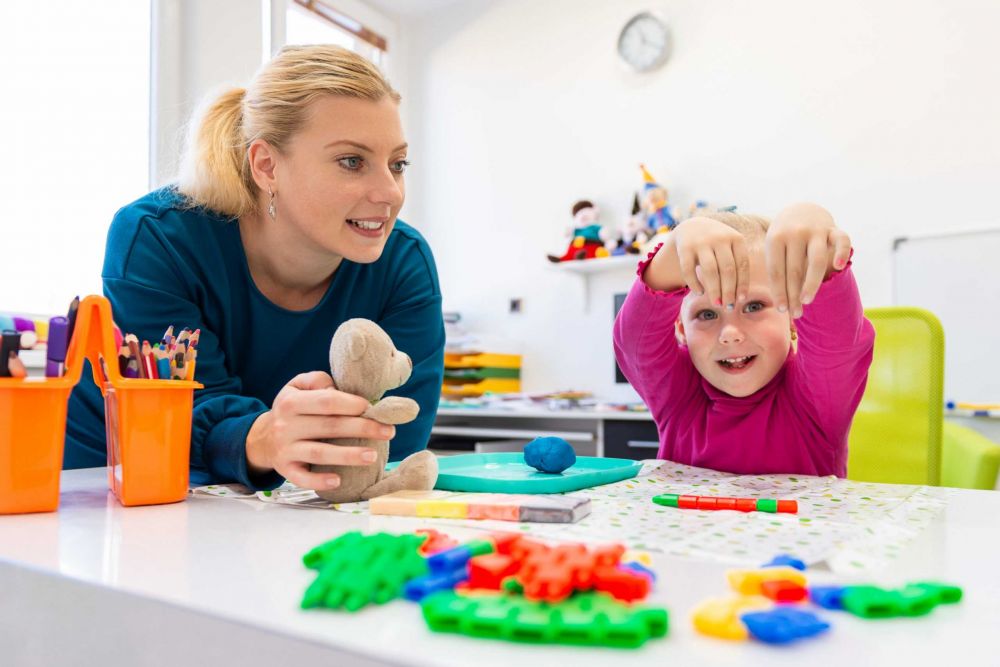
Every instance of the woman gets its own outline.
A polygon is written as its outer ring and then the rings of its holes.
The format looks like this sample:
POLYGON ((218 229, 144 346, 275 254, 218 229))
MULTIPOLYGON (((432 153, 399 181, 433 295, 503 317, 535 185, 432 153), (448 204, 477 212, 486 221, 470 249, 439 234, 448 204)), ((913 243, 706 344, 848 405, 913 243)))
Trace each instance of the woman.
MULTIPOLYGON (((442 381, 444 336, 439 285, 432 253, 420 233, 395 218, 403 203, 407 147, 398 114, 399 96, 369 61, 335 46, 287 47, 260 71, 248 89, 233 89, 210 104, 192 133, 178 184, 149 194, 118 211, 109 230, 103 273, 104 289, 121 329, 157 342, 168 325, 201 329, 196 379, 206 386, 195 394, 191 447, 192 482, 237 481, 256 489, 274 489, 284 478, 301 487, 327 490, 340 484, 336 474, 311 472, 311 464, 364 465, 375 459, 372 449, 327 446, 323 438, 392 438, 390 459, 397 460, 426 446, 442 381), (413 361, 412 378, 394 394, 412 397, 422 407, 418 419, 397 429, 358 417, 368 405, 364 399, 337 391, 327 372, 329 339, 339 324, 355 316, 377 321, 413 361)), ((65 468, 106 465, 103 405, 98 388, 83 381, 73 391, 67 425, 65 468)))

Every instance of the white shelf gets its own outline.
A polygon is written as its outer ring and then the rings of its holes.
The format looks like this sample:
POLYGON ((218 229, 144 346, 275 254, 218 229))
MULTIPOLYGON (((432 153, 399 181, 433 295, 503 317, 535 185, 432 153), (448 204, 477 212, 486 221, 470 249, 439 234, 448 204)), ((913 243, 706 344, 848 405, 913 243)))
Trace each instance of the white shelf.
POLYGON ((565 273, 573 273, 583 277, 583 292, 584 312, 589 311, 590 293, 590 277, 595 274, 617 271, 618 275, 631 277, 636 270, 641 255, 627 255, 623 256, 608 257, 579 260, 574 260, 549 264, 552 269, 565 273))
POLYGON ((639 261, 640 255, 626 255, 621 256, 568 261, 550 264, 552 268, 562 271, 580 274, 586 274, 599 273, 619 269, 630 268, 635 269, 639 261))

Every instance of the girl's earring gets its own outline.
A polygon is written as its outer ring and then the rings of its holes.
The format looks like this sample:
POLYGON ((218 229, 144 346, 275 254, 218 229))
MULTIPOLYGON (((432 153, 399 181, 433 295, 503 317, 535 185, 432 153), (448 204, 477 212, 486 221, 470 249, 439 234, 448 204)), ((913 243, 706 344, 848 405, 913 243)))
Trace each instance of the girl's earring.
POLYGON ((791 328, 790 335, 791 341, 796 341, 797 339, 797 330, 793 328, 792 330, 791 328))
POLYGON ((268 190, 270 198, 268 208, 268 213, 272 220, 276 219, 275 195, 272 190, 270 186, 269 186, 268 190))

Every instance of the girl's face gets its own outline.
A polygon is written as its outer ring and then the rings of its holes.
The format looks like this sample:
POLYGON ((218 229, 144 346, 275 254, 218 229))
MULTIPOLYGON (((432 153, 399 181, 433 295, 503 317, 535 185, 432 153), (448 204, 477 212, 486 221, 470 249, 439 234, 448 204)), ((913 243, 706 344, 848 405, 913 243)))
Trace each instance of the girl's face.
POLYGON ((404 200, 404 176, 407 151, 396 102, 387 96, 378 102, 339 96, 324 96, 311 104, 305 125, 292 139, 284 151, 276 156, 275 169, 277 221, 290 226, 316 247, 358 263, 371 263, 379 258, 404 200))
POLYGON ((710 303, 707 296, 697 296, 692 293, 685 297, 677 325, 677 339, 687 346, 695 368, 712 386, 734 397, 743 397, 753 394, 773 379, 786 361, 791 346, 790 315, 777 311, 768 283, 763 253, 758 249, 750 249, 750 282, 747 301, 737 303, 733 310, 710 303))

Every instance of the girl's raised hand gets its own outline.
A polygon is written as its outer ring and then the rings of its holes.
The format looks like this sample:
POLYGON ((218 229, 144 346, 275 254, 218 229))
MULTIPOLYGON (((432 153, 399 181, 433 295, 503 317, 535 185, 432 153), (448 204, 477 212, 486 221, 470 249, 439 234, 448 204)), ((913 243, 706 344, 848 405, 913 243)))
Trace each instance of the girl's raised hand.
POLYGON ((765 249, 769 280, 775 303, 780 311, 788 311, 794 319, 801 316, 803 305, 811 303, 824 279, 833 271, 844 269, 850 257, 851 243, 849 236, 836 226, 830 213, 815 204, 801 203, 786 207, 775 219, 768 230, 765 241, 765 249))
POLYGON ((749 259, 746 239, 739 232, 725 224, 706 217, 692 217, 677 226, 669 235, 675 249, 682 281, 697 295, 705 294, 714 305, 732 308, 736 302, 745 300, 749 286, 749 259))

